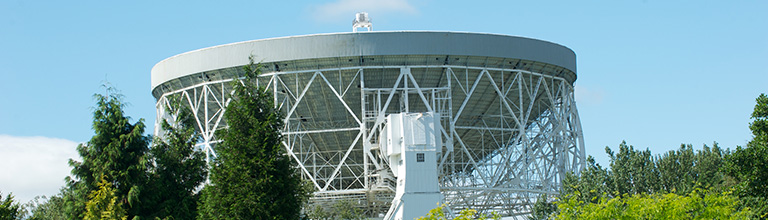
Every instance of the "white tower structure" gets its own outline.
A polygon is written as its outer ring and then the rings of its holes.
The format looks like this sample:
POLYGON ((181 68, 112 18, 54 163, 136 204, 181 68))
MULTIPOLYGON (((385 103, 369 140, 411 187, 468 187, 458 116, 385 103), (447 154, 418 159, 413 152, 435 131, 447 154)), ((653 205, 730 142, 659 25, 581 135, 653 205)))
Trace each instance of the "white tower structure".
POLYGON ((546 41, 505 35, 453 32, 395 31, 322 34, 257 40, 221 45, 180 54, 161 61, 152 68, 152 92, 157 101, 158 117, 167 117, 163 108, 172 99, 181 100, 193 113, 203 137, 199 145, 213 160, 216 154, 217 131, 227 127, 223 114, 229 101, 233 82, 245 76, 241 66, 248 64, 251 55, 262 62, 262 73, 256 80, 257 85, 273 94, 274 107, 284 114, 283 143, 287 153, 296 163, 301 176, 316 188, 311 203, 323 205, 345 200, 364 210, 369 217, 410 217, 436 207, 435 199, 447 204, 453 212, 472 207, 482 213, 496 212, 504 216, 527 218, 537 198, 543 194, 556 195, 567 172, 579 172, 585 164, 583 136, 574 97, 573 84, 577 78, 575 53, 567 47, 546 41), (418 162, 421 153, 425 162, 418 162))
POLYGON ((439 189, 437 170, 437 155, 442 145, 439 116, 431 112, 425 113, 401 113, 388 115, 386 121, 387 123, 382 130, 379 143, 386 146, 382 148, 382 155, 388 157, 390 167, 397 181, 395 195, 391 206, 384 219, 409 220, 423 216, 427 213, 443 199, 439 189))

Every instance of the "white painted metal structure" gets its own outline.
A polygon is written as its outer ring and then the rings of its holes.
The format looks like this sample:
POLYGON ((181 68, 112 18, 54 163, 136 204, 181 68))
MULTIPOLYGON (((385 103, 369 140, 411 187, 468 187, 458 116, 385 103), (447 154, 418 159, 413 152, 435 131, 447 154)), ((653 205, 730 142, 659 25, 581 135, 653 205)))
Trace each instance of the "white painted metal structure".
POLYGON ((368 32, 369 31, 372 31, 372 24, 371 20, 368 16, 368 12, 357 12, 356 17, 353 21, 353 32, 357 32, 359 27, 360 28, 366 28, 368 32))
POLYGON ((439 188, 437 170, 437 160, 439 151, 443 145, 439 127, 440 123, 440 116, 430 112, 424 113, 403 113, 391 114, 386 117, 386 124, 381 131, 378 142, 382 145, 381 150, 382 157, 389 159, 389 165, 397 181, 395 195, 389 210, 383 220, 409 220, 423 216, 443 199, 439 188))
POLYGON ((389 159, 381 154, 380 137, 387 115, 400 113, 433 112, 439 116, 440 145, 436 155, 438 180, 443 199, 455 211, 470 207, 483 212, 495 211, 505 216, 526 217, 539 194, 556 194, 566 172, 577 172, 584 166, 585 158, 583 138, 573 93, 573 83, 576 79, 576 64, 574 52, 561 45, 533 39, 501 35, 451 32, 360 32, 299 36, 250 41, 217 46, 180 54, 159 62, 152 70, 152 91, 157 101, 158 117, 167 117, 162 108, 171 96, 181 97, 194 114, 203 137, 199 147, 215 158, 216 131, 227 127, 222 118, 233 81, 243 77, 242 66, 248 63, 248 57, 253 54, 263 65, 263 72, 256 84, 272 92, 276 107, 285 114, 284 144, 290 157, 296 161, 303 178, 311 181, 317 190, 312 202, 327 203, 339 200, 353 200, 371 216, 383 217, 395 195, 396 180, 389 168, 389 159))

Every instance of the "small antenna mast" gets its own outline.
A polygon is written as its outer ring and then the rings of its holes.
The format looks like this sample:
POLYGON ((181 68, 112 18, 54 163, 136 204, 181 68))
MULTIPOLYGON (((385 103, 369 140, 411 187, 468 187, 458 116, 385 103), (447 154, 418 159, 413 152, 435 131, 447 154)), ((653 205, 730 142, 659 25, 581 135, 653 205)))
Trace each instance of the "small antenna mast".
POLYGON ((353 32, 358 32, 358 28, 366 28, 368 32, 369 31, 372 31, 372 25, 370 17, 369 17, 367 12, 357 12, 355 18, 353 21, 353 32))

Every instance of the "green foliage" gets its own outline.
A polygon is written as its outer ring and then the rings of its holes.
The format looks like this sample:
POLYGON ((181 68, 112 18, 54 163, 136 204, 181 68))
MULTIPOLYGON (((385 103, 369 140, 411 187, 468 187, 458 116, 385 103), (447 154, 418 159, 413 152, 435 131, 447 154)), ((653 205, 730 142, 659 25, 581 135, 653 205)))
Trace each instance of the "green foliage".
POLYGON ((761 145, 765 146, 768 142, 768 98, 765 94, 761 94, 756 100, 756 104, 752 113, 751 117, 754 121, 749 125, 750 129, 755 137, 752 144, 761 145))
POLYGON ((137 215, 139 210, 138 206, 141 187, 146 181, 147 175, 147 162, 146 153, 148 149, 149 138, 143 134, 145 126, 142 118, 133 124, 129 123, 130 118, 124 115, 122 97, 111 88, 108 88, 108 95, 95 94, 94 96, 97 101, 93 120, 93 127, 95 134, 90 141, 77 147, 77 151, 84 160, 80 162, 70 159, 69 163, 72 168, 72 174, 77 178, 73 179, 68 178, 68 185, 72 193, 64 195, 65 203, 65 211, 70 219, 81 219, 85 217, 85 199, 90 192, 98 190, 100 176, 113 185, 117 202, 127 205, 129 217, 137 215))
POLYGON ((171 96, 166 111, 171 114, 173 120, 163 120, 161 124, 164 134, 160 137, 156 137, 149 151, 149 155, 153 163, 150 170, 148 184, 145 190, 143 214, 149 218, 195 219, 199 195, 194 190, 204 182, 207 175, 205 157, 203 152, 195 150, 195 145, 200 138, 200 134, 194 129, 194 119, 191 113, 183 107, 179 96, 171 96))
POLYGON ((442 220, 447 219, 445 214, 447 206, 446 204, 440 204, 439 206, 429 211, 426 216, 423 216, 416 219, 418 220, 442 220))
POLYGON ((2 192, 0 192, 0 220, 12 220, 23 219, 25 213, 23 208, 18 202, 14 201, 13 195, 9 193, 4 200, 2 196, 2 192))
POLYGON ((64 200, 61 195, 62 195, 62 192, 49 198, 44 196, 40 197, 41 196, 35 197, 33 201, 29 203, 29 207, 31 211, 31 215, 29 220, 50 220, 67 219, 64 210, 64 200))
POLYGON ((300 211, 307 193, 302 186, 302 182, 281 144, 282 116, 275 109, 270 95, 262 88, 256 87, 253 81, 260 71, 251 58, 251 64, 245 66, 246 76, 242 82, 234 82, 232 96, 224 114, 228 129, 218 131, 217 136, 223 141, 214 147, 218 156, 211 166, 210 175, 210 185, 206 186, 202 193, 200 212, 198 218, 203 219, 298 219, 300 211))
POLYGON ((603 168, 598 164, 595 161, 593 157, 589 156, 587 159, 587 167, 581 172, 581 176, 577 176, 571 173, 567 173, 563 183, 561 194, 566 197, 576 197, 577 201, 597 203, 600 198, 606 195, 610 195, 611 192, 616 191, 609 188, 609 174, 607 169, 603 168))
POLYGON ((539 219, 541 220, 548 219, 551 214, 556 212, 557 208, 557 207, 550 197, 546 194, 541 194, 541 196, 539 197, 534 205, 532 214, 531 218, 534 219, 539 219))
MULTIPOLYGON (((754 137, 745 148, 739 147, 733 152, 723 151, 716 142, 711 148, 706 145, 700 150, 694 151, 692 145, 683 145, 677 150, 667 152, 654 158, 649 150, 640 151, 622 141, 618 154, 606 147, 606 152, 611 158, 610 170, 601 168, 590 156, 587 168, 581 172, 581 176, 567 175, 563 182, 563 186, 555 214, 560 219, 741 219, 755 217, 764 219, 768 217, 768 96, 761 94, 757 99, 750 126, 754 137)), ((534 207, 534 217, 541 218, 546 211, 545 203, 539 202, 534 207)))
POLYGON ((603 168, 590 156, 587 160, 587 168, 581 171, 581 176, 568 174, 563 181, 563 187, 561 193, 561 198, 575 196, 577 201, 593 203, 597 203, 601 197, 620 197, 626 195, 662 193, 675 193, 679 195, 686 195, 696 188, 712 188, 723 189, 726 177, 719 169, 724 163, 725 152, 715 143, 712 148, 704 145, 702 150, 694 151, 691 145, 681 145, 680 149, 667 152, 662 155, 654 157, 649 150, 639 151, 632 146, 622 142, 619 147, 619 153, 614 152, 609 148, 605 149, 610 158, 610 170, 603 168))
POLYGON ((702 150, 696 151, 692 150, 692 145, 682 145, 677 151, 670 151, 656 158, 656 162, 659 172, 660 187, 663 192, 677 193, 679 195, 685 195, 689 193, 694 189, 698 187, 721 189, 725 180, 725 174, 719 170, 723 166, 725 152, 721 150, 716 142, 712 148, 704 145, 702 150))
MULTIPOLYGON (((607 154, 611 157, 610 170, 606 169, 595 163, 591 155, 587 160, 587 167, 581 173, 581 177, 569 173, 563 181, 563 186, 559 200, 566 202, 563 204, 576 204, 584 206, 597 204, 639 195, 659 196, 669 193, 685 196, 693 192, 698 188, 704 188, 716 192, 726 192, 726 177, 719 169, 723 164, 726 153, 715 143, 712 148, 705 145, 702 150, 694 151, 691 145, 681 145, 680 149, 671 151, 659 156, 654 157, 649 150, 640 151, 622 141, 617 154, 606 147, 607 154)), ((559 204, 555 213, 564 212, 559 204)), ((740 211, 742 207, 737 207, 740 211)))
POLYGON ((613 195, 618 196, 626 194, 651 193, 660 191, 658 170, 656 168, 651 152, 647 149, 644 151, 635 150, 633 146, 625 144, 627 142, 622 142, 619 147, 619 153, 614 153, 610 148, 606 147, 606 152, 610 158, 610 169, 608 173, 609 178, 608 185, 613 195))
POLYGON ((691 145, 681 145, 680 149, 676 151, 669 151, 657 159, 657 163, 659 170, 661 188, 668 192, 678 192, 686 194, 692 191, 695 186, 694 181, 696 175, 694 172, 695 155, 691 145))
MULTIPOLYGON (((493 213, 489 216, 478 214, 476 210, 472 209, 465 209, 460 211, 459 215, 455 216, 454 220, 484 220, 489 218, 496 220, 501 219, 501 216, 496 213, 493 213)), ((419 217, 417 220, 447 220, 446 214, 447 204, 440 204, 439 206, 429 211, 426 216, 419 217)))
POLYGON ((671 193, 637 194, 611 198, 601 197, 598 203, 585 203, 574 197, 557 202, 559 212, 555 219, 749 219, 752 213, 748 210, 737 211, 737 198, 725 193, 711 193, 699 190, 693 190, 689 195, 683 196, 671 193))
POLYGON ((736 187, 736 193, 740 196, 763 218, 768 217, 768 206, 765 201, 768 200, 768 96, 761 94, 756 100, 756 104, 751 117, 753 120, 749 126, 754 136, 752 140, 747 144, 746 148, 738 147, 732 154, 727 157, 727 161, 724 171, 734 177, 739 182, 736 187))
POLYGON ((70 178, 71 177, 66 177, 67 181, 65 188, 60 191, 61 195, 63 199, 63 212, 67 219, 82 219, 86 210, 85 205, 87 201, 87 197, 89 190, 90 185, 88 185, 80 181, 76 181, 70 178))
POLYGON ((327 204, 314 204, 309 206, 307 216, 309 219, 320 220, 345 219, 354 220, 363 219, 365 218, 364 211, 356 205, 350 200, 340 200, 342 201, 337 201, 329 205, 327 204))
POLYGON ((695 163, 693 168, 693 172, 696 177, 695 183, 705 188, 714 189, 723 189, 728 188, 729 184, 727 182, 727 176, 721 169, 724 165, 726 163, 725 158, 728 152, 720 148, 716 142, 715 142, 711 148, 706 145, 703 146, 702 150, 698 151, 695 156, 695 163))
POLYGON ((86 212, 83 220, 109 220, 120 219, 125 220, 127 217, 121 203, 118 202, 115 194, 116 190, 113 188, 111 183, 105 180, 102 175, 101 181, 98 184, 98 190, 91 192, 88 196, 89 200, 86 204, 86 212))

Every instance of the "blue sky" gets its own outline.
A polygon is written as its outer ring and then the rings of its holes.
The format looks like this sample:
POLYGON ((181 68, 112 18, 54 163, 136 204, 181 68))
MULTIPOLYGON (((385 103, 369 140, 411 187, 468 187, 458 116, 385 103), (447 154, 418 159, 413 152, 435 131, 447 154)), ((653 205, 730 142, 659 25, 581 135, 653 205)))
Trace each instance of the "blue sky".
POLYGON ((7 0, 0 2, 0 168, 0 192, 12 192, 24 201, 38 195, 50 195, 55 193, 68 173, 66 158, 73 157, 76 143, 88 141, 91 136, 93 93, 104 93, 102 85, 107 81, 123 93, 128 106, 125 110, 134 120, 143 118, 151 133, 155 115, 154 99, 150 92, 150 68, 162 59, 191 50, 234 42, 284 36, 351 31, 351 22, 356 11, 368 11, 373 20, 374 30, 434 30, 494 33, 535 38, 562 44, 576 51, 578 70, 576 93, 588 154, 595 156, 600 164, 609 164, 604 152, 606 145, 615 148, 624 140, 637 147, 659 153, 678 148, 681 143, 692 144, 697 148, 715 141, 728 148, 744 144, 752 137, 748 127, 755 97, 768 91, 768 1, 672 1, 650 0, 622 1, 463 1, 409 0, 376 1, 372 0, 286 1, 136 1, 129 4, 110 1, 35 1, 7 0))

